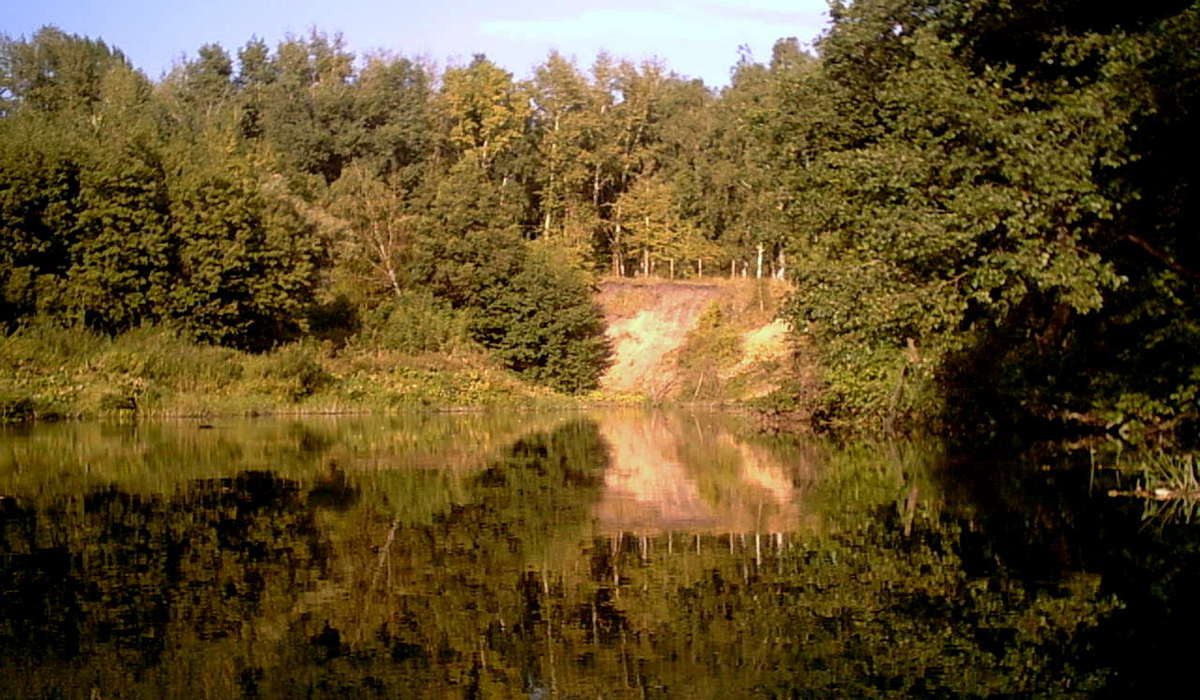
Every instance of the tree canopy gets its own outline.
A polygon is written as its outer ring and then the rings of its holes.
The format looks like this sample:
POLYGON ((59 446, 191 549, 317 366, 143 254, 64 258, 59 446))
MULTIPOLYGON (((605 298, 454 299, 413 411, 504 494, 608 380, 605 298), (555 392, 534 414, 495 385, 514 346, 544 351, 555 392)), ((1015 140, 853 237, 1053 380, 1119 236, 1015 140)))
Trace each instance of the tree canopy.
POLYGON ((794 286, 785 319, 813 341, 823 387, 810 409, 823 421, 942 421, 966 428, 995 426, 1001 414, 1043 421, 1075 416, 1119 430, 1177 426, 1196 418, 1197 279, 1194 117, 1200 6, 1177 0, 1100 10, 1080 2, 991 3, 980 0, 860 0, 830 3, 831 26, 808 54, 794 38, 780 39, 766 63, 742 51, 721 91, 677 74, 660 62, 636 63, 602 54, 586 69, 554 51, 523 81, 482 55, 439 71, 424 61, 381 52, 355 57, 340 38, 315 31, 270 46, 254 37, 236 51, 205 44, 157 83, 147 80, 114 46, 47 27, 27 39, 0 39, 0 317, 10 329, 39 317, 113 334, 146 323, 173 323, 201 340, 259 350, 307 333, 315 310, 341 303, 346 327, 399 299, 436 297, 435 306, 470 316, 470 335, 509 367, 535 380, 572 390, 592 387, 603 366, 602 323, 587 294, 596 274, 684 276, 718 273, 786 277, 794 286))

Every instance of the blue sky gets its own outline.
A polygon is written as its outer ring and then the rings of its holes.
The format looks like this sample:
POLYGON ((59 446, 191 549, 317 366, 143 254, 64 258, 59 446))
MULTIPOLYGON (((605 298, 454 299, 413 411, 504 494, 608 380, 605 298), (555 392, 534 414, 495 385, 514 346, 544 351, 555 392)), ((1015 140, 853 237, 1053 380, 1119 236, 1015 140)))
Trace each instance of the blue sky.
POLYGON ((826 23, 826 0, 699 0, 693 3, 664 0, 598 2, 527 0, 493 3, 471 0, 376 1, 360 0, 206 0, 173 6, 170 2, 134 0, 17 0, 0 15, 0 31, 12 37, 29 36, 40 27, 51 23, 68 32, 102 39, 123 50, 134 64, 156 80, 185 54, 192 56, 201 45, 216 42, 234 54, 253 35, 273 45, 287 34, 302 35, 314 26, 330 35, 341 31, 349 49, 359 55, 378 48, 406 56, 424 56, 440 66, 468 61, 474 53, 482 53, 523 79, 554 47, 586 68, 602 48, 615 56, 640 60, 657 56, 678 74, 701 78, 712 87, 726 84, 740 44, 748 45, 759 62, 769 60, 771 45, 780 37, 795 36, 807 43, 819 33, 826 23))

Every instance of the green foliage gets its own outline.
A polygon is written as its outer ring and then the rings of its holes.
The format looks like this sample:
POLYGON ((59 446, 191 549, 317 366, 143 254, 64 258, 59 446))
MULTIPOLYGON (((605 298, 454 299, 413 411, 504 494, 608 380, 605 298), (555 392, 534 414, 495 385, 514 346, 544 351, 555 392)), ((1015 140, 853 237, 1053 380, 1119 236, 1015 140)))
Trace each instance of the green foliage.
MULTIPOLYGON (((554 54, 528 85, 482 57, 438 75, 421 62, 377 53, 358 64, 339 38, 314 31, 270 46, 253 39, 233 55, 215 43, 203 46, 155 86, 130 67, 121 54, 101 43, 46 28, 29 40, 3 40, 0 205, 0 320, 10 330, 37 317, 117 335, 149 323, 164 323, 198 341, 260 352, 311 333, 343 344, 357 331, 355 317, 370 318, 357 343, 370 336, 388 351, 424 352, 478 342, 525 378, 574 393, 593 386, 608 356, 599 314, 590 301, 590 283, 575 270, 590 268, 599 255, 623 256, 622 225, 628 228, 629 242, 663 258, 715 256, 681 203, 701 201, 694 188, 675 195, 674 174, 693 171, 704 148, 691 116, 713 100, 701 84, 680 79, 653 62, 638 66, 601 57, 588 77, 554 54), (668 204, 638 191, 619 202, 638 182, 670 195, 668 204), (535 252, 522 238, 546 238, 535 252), (334 309, 340 297, 356 307, 334 309)), ((110 407, 128 404, 122 389, 110 407)))
MULTIPOLYGON (((202 340, 244 348, 264 349, 296 332, 315 288, 324 245, 284 193, 267 190, 261 170, 266 163, 230 146, 229 134, 206 123, 192 124, 200 133, 184 133, 172 139, 163 126, 170 102, 157 102, 147 80, 118 60, 95 77, 96 100, 51 101, 55 113, 42 113, 48 107, 18 91, 16 108, 0 122, 0 155, 6 164, 0 183, 0 225, 6 251, 0 259, 3 305, 0 317, 10 325, 38 314, 114 334, 150 322, 173 321, 202 340)), ((16 65, 39 51, 40 33, 31 44, 7 44, 16 65)), ((48 83, 71 78, 63 71, 45 73, 39 80, 48 83)), ((200 93, 217 89, 200 85, 186 89, 200 93)), ((220 56, 209 50, 207 58, 219 63, 220 56)))
POLYGON ((291 35, 273 47, 253 39, 235 54, 209 43, 154 85, 111 46, 48 27, 25 39, 0 39, 0 323, 10 330, 39 318, 114 334, 164 322, 204 342, 260 352, 310 334, 342 344, 360 330, 395 353, 476 342, 525 378, 572 392, 592 386, 607 357, 583 271, 605 266, 616 275, 715 272, 788 276, 797 286, 783 316, 810 337, 821 373, 814 411, 832 422, 927 421, 939 414, 965 428, 992 428, 1009 413, 1046 422, 1079 415, 1127 435, 1183 433, 1200 418, 1192 349, 1200 339, 1194 304, 1200 272, 1193 232, 1200 221, 1192 136, 1200 11, 1185 2, 1090 12, 1080 5, 864 0, 833 5, 831 28, 810 57, 795 39, 780 39, 764 64, 742 51, 729 87, 719 94, 652 61, 639 64, 599 56, 588 72, 553 52, 525 83, 482 56, 438 73, 423 62, 380 53, 357 59, 336 34, 291 35))
POLYGON ((242 364, 234 351, 191 343, 166 328, 139 328, 114 338, 95 334, 84 328, 65 328, 43 322, 34 324, 7 336, 0 343, 0 363, 4 378, 0 383, 0 391, 31 398, 33 405, 32 418, 42 419, 65 416, 92 416, 116 410, 135 410, 153 414, 170 395, 194 392, 217 396, 228 390, 242 377, 242 364))
POLYGON ((136 416, 230 416, 281 413, 308 413, 419 410, 500 405, 540 407, 571 405, 565 398, 523 382, 489 360, 465 338, 465 314, 445 311, 444 303, 413 295, 407 308, 393 306, 391 316, 403 330, 398 339, 414 347, 425 341, 421 331, 439 327, 455 334, 453 344, 426 351, 387 349, 387 327, 370 325, 363 331, 374 333, 365 341, 352 340, 335 353, 333 343, 318 343, 310 339, 256 354, 195 342, 190 333, 161 326, 143 327, 112 337, 80 328, 67 328, 38 322, 0 338, 0 392, 7 421, 46 420, 63 417, 136 416), (429 325, 422 330, 401 314, 418 307, 429 325))
POLYGON ((470 313, 465 310, 455 310, 449 302, 421 291, 405 290, 393 298, 382 302, 369 312, 364 319, 363 327, 354 342, 364 349, 376 348, 411 353, 439 352, 450 353, 471 347, 469 332, 470 313))
POLYGON ((346 169, 330 189, 330 212, 339 217, 342 224, 337 231, 334 252, 334 275, 359 298, 375 298, 383 294, 399 294, 404 280, 404 269, 419 218, 409 210, 409 202, 397 176, 386 178, 375 175, 364 165, 356 164, 346 169))
POLYGON ((76 242, 70 253, 72 264, 66 273, 67 283, 64 293, 67 315, 81 320, 89 327, 108 332, 125 330, 157 316, 166 305, 172 279, 169 261, 170 245, 167 228, 170 214, 162 164, 157 153, 144 151, 131 143, 128 147, 100 150, 83 165, 78 199, 79 213, 76 220, 76 242))
POLYGON ((310 342, 298 342, 281 347, 271 353, 254 358, 252 365, 259 376, 267 382, 271 393, 281 393, 290 401, 297 402, 315 394, 330 385, 334 378, 325 368, 322 363, 322 354, 318 345, 310 342))
POLYGON ((0 117, 7 117, 21 104, 45 114, 49 114, 89 108, 102 99, 101 83, 105 75, 114 68, 128 68, 128 61, 120 51, 107 45, 102 41, 68 34, 52 26, 46 26, 35 32, 29 40, 15 40, 3 35, 0 39, 0 117))
POLYGON ((0 197, 0 273, 0 322, 10 326, 41 311, 50 313, 61 307, 63 281, 70 262, 70 250, 78 207, 80 168, 75 148, 52 129, 27 121, 3 119, 0 124, 0 197))
POLYGON ((545 251, 535 247, 528 252, 519 270, 506 287, 483 295, 489 302, 476 310, 470 328, 473 336, 486 346, 491 346, 501 363, 533 381, 570 393, 577 393, 594 388, 607 363, 610 350, 605 336, 602 316, 592 297, 592 288, 582 275, 545 251))
MULTIPOLYGON (((896 388, 905 372, 942 396, 952 421, 969 430, 1014 411, 1043 419, 1132 399, 1146 352, 1162 357, 1145 338, 1126 334, 1134 328, 1176 327, 1181 305, 1163 314, 1161 291, 1148 288, 1146 260, 1120 244, 1128 231, 1150 221, 1126 214, 1141 199, 1138 161, 1148 152, 1135 136, 1156 111, 1158 99, 1137 83, 1154 75, 1164 90, 1181 75, 1159 69, 1159 60, 1182 61, 1165 46, 1183 39, 1185 21, 1160 25, 1133 7, 1086 28, 1039 6, 1024 9, 1026 19, 997 17, 968 3, 926 15, 920 3, 860 2, 836 8, 833 30, 821 43, 821 68, 780 85, 789 120, 773 132, 793 191, 786 206, 800 256, 792 256, 797 289, 785 314, 816 340, 828 383, 821 410, 831 414, 880 419, 894 413, 896 388), (1157 296, 1136 325, 1123 322, 1132 297, 1147 302, 1157 296), (1125 363, 1107 362, 1115 346, 1122 347, 1125 363), (1162 43, 1166 25, 1178 33, 1162 43)), ((1170 361, 1156 401, 1178 391, 1192 364, 1170 361)), ((1179 251, 1168 238, 1148 247, 1179 251)), ((936 398, 920 414, 937 410, 936 398)))
POLYGON ((457 157, 468 160, 484 171, 489 171, 522 137, 529 110, 528 102, 513 83, 511 74, 503 70, 479 54, 465 67, 448 69, 442 77, 443 87, 439 99, 439 115, 444 124, 446 139, 444 147, 457 157))
POLYGON ((717 302, 711 302, 697 319, 696 326, 689 332, 676 360, 684 387, 696 387, 690 393, 691 398, 709 398, 720 397, 723 379, 720 375, 722 370, 727 370, 740 358, 742 351, 742 338, 728 317, 731 311, 717 302))
POLYGON ((312 304, 326 247, 314 228, 286 196, 269 188, 254 173, 261 164, 251 157, 221 156, 198 148, 178 156, 187 159, 171 182, 174 286, 162 315, 192 333, 197 339, 242 349, 263 350, 298 334, 306 309, 312 304))
POLYGON ((349 339, 361 329, 362 323, 357 306, 343 293, 324 301, 319 301, 309 308, 306 319, 309 330, 313 337, 320 341, 329 341, 336 347, 343 347, 349 339))
POLYGON ((902 344, 907 335, 946 344, 968 326, 1001 323, 1034 295, 1084 313, 1097 309, 1104 291, 1119 284, 1112 268, 1082 246, 1111 204, 1103 199, 1092 179, 1091 163, 1106 159, 1119 144, 1120 122, 1102 124, 1090 118, 1100 95, 1024 96, 997 92, 984 77, 975 78, 954 64, 947 46, 929 36, 916 36, 910 44, 914 57, 875 92, 893 118, 885 136, 869 146, 828 153, 810 171, 814 178, 804 196, 817 200, 803 210, 815 219, 803 222, 806 230, 831 231, 814 246, 824 255, 805 258, 797 300, 806 321, 826 323, 834 336, 857 331, 862 342, 902 344), (1068 135, 1067 124, 1088 124, 1086 139, 1068 135), (842 195, 840 206, 815 206, 833 199, 834 190, 842 195), (1044 104, 1037 112, 1027 106, 1035 98, 1044 104))
POLYGON ((435 296, 447 300, 454 309, 467 311, 469 337, 490 350, 500 363, 535 382, 573 393, 594 388, 610 354, 600 311, 592 299, 592 288, 584 276, 554 257, 552 250, 530 245, 508 232, 475 229, 453 239, 429 236, 419 242, 414 267, 417 281, 427 286, 435 296))

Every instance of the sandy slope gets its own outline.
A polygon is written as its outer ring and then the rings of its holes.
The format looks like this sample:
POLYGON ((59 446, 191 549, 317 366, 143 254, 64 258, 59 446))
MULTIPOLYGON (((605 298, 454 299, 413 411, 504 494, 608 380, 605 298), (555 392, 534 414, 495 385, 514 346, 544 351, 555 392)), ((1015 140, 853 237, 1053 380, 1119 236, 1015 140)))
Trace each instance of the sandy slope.
MULTIPOLYGON (((640 280, 609 280, 602 283, 598 300, 604 310, 610 338, 614 349, 614 362, 600 381, 603 390, 620 393, 639 393, 661 398, 678 393, 675 353, 683 346, 689 332, 695 327, 700 316, 712 301, 729 302, 737 293, 737 287, 732 285, 640 280)), ((753 363, 779 357, 789 352, 786 325, 780 322, 771 322, 742 334, 742 356, 739 362, 726 368, 723 374, 727 377, 745 370, 753 363)))
POLYGON ((615 352, 614 363, 601 380, 602 388, 609 391, 646 393, 657 396, 669 392, 675 377, 667 355, 679 348, 709 302, 720 296, 720 289, 714 285, 658 282, 660 283, 609 281, 601 285, 600 303, 604 309, 610 338, 615 352))

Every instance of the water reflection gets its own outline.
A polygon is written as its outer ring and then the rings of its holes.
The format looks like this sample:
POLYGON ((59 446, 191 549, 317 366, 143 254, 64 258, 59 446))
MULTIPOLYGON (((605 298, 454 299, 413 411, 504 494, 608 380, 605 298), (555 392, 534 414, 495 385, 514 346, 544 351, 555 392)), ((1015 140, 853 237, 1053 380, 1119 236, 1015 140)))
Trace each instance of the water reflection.
POLYGON ((728 416, 618 412, 594 415, 413 417, 363 420, 230 422, 224 425, 54 426, 0 438, 0 696, 19 698, 190 697, 622 697, 1122 695, 1155 687, 1152 659, 1182 660, 1190 649, 1169 643, 1200 619, 1193 592, 1200 581, 1200 539, 1193 528, 1141 529, 1137 511, 1087 498, 1087 475, 1065 470, 1053 480, 1013 462, 954 462, 930 444, 845 448, 751 437, 732 428, 728 416))
POLYGON ((813 455, 793 455, 789 462, 767 448, 737 438, 720 424, 720 417, 672 413, 606 413, 598 416, 599 432, 611 453, 604 477, 605 492, 594 510, 602 534, 634 533, 644 535, 678 531, 705 533, 787 532, 802 526, 805 510, 801 504, 805 488, 812 482, 815 468, 813 455))

